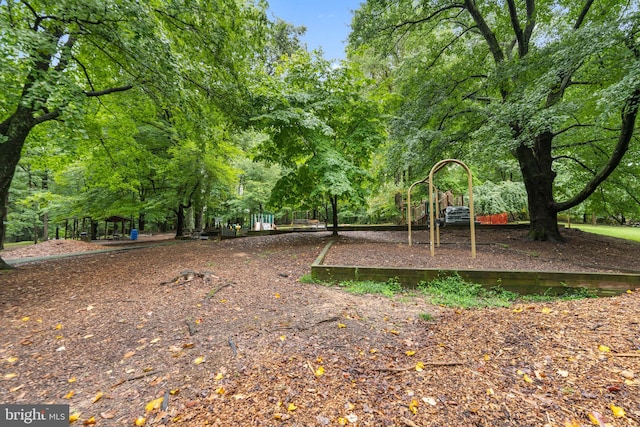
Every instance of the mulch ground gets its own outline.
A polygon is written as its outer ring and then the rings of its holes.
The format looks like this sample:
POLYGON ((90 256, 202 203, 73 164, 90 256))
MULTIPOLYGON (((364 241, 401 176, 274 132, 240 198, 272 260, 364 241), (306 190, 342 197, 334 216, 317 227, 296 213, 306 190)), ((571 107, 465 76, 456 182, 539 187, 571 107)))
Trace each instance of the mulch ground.
MULTIPOLYGON (((460 310, 434 306, 421 296, 399 295, 394 298, 347 294, 339 289, 298 281, 332 236, 324 232, 255 237, 220 241, 187 241, 170 245, 30 263, 0 274, 0 403, 67 403, 78 417, 76 424, 116 425, 321 426, 583 426, 593 425, 634 426, 640 425, 640 289, 617 297, 548 303, 524 303, 501 309, 460 310)), ((509 265, 514 269, 561 269, 638 270, 639 245, 570 231, 565 245, 528 242, 520 232, 479 235, 478 256, 486 267, 509 265)), ((413 255, 412 266, 423 263, 430 248, 421 242, 409 250, 402 234, 346 232, 328 254, 334 262, 390 262, 413 255)), ((468 246, 456 247, 466 236, 452 236, 452 242, 443 241, 435 256, 444 267, 456 260, 474 262, 452 251, 468 251, 468 246)))

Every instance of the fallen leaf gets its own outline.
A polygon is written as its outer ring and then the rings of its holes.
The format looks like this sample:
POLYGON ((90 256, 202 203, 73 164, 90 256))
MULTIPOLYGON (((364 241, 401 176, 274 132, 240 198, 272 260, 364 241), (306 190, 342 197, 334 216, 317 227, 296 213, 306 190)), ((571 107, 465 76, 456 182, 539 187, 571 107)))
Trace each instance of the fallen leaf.
POLYGON ((338 328, 346 328, 346 325, 341 323, 338 323, 338 328))
POLYGON ((411 356, 415 355, 416 351, 410 350, 405 352, 407 356, 411 356))
POLYGON ((138 426, 143 426, 146 422, 146 418, 144 417, 138 417, 135 421, 135 425, 138 426))
POLYGON ((161 338, 155 338, 151 340, 150 343, 151 344, 157 343, 157 342, 161 341, 161 338))
POLYGON ((16 357, 10 357, 5 360, 9 363, 13 363, 17 361, 19 359, 16 357))
POLYGON ((193 363, 197 365, 198 365, 204 362, 205 358, 204 356, 200 356, 193 360, 193 363))
POLYGON ((222 395, 225 394, 226 391, 224 387, 222 386, 219 387, 215 390, 216 394, 222 395))
POLYGON ((545 307, 541 309, 541 313, 546 314, 552 313, 551 312, 552 310, 550 308, 546 307, 545 307))
POLYGON ((284 335, 282 335, 279 337, 282 342, 284 342, 286 340, 286 336, 284 335))
POLYGON ((415 370, 419 372, 424 370, 424 363, 422 362, 418 362, 415 367, 415 370))
POLYGON ((522 307, 517 307, 512 310, 514 314, 515 313, 519 313, 523 311, 525 309, 522 307))
POLYGON ((224 374, 220 372, 220 373, 217 374, 214 379, 217 381, 222 380, 224 378, 224 374))
POLYGON ((278 299, 282 297, 281 296, 279 293, 275 293, 274 296, 274 297, 278 299))
POLYGON ((69 418, 69 422, 72 423, 78 420, 81 414, 80 412, 76 412, 72 414, 70 414, 69 418))
POLYGON ((489 395, 493 395, 495 394, 492 388, 488 388, 486 391, 486 394, 489 395))
POLYGON ((130 351, 124 354, 123 359, 126 359, 132 357, 134 354, 135 356, 135 351, 130 351))
POLYGON ((297 408, 297 406, 295 404, 291 403, 289 403, 287 407, 287 410, 291 412, 296 410, 297 408))
POLYGON ((528 383, 532 383, 535 381, 526 374, 523 375, 523 380, 528 383))
POLYGON ((599 345, 598 350, 601 352, 610 352, 610 348, 608 346, 604 345, 599 345))
POLYGON ((93 403, 95 403, 99 401, 103 396, 103 394, 100 390, 96 395, 93 400, 93 403))
POLYGON ((61 325, 60 323, 56 325, 55 328, 57 330, 61 330, 62 328, 62 323, 61 325))
POLYGON ((619 418, 625 417, 626 414, 624 409, 621 407, 617 406, 612 403, 610 406, 610 408, 614 416, 614 417, 619 418))
POLYGON ((573 419, 574 420, 569 420, 565 421, 564 426, 565 427, 580 427, 580 425, 577 420, 573 419))
POLYGON ((597 425, 603 427, 605 426, 606 422, 603 416, 598 412, 589 412, 588 416, 593 425, 597 425))
POLYGON ((92 425, 96 424, 96 421, 94 416, 91 417, 83 422, 83 425, 92 425))
POLYGON ((626 293, 628 294, 632 294, 635 293, 631 290, 627 290, 626 293))
POLYGON ((74 390, 69 391, 63 398, 66 399, 71 399, 74 395, 75 394, 74 390))
POLYGON ((9 374, 5 374, 4 377, 5 380, 11 379, 17 377, 17 374, 15 373, 7 373, 9 374))
POLYGON ((325 371, 325 370, 323 366, 319 366, 315 371, 315 375, 318 377, 324 375, 325 371))
POLYGON ((159 409, 164 399, 164 397, 160 397, 149 402, 145 407, 145 412, 149 412, 154 410, 159 409))
POLYGON ((30 317, 26 316, 21 319, 23 320, 21 321, 26 322, 30 320, 30 317))
POLYGON ((76 377, 71 377, 73 378, 68 379, 68 383, 73 383, 77 381, 76 377))
POLYGON ((391 330, 389 331, 391 334, 398 335, 399 335, 399 332, 396 330, 391 330))
POLYGON ((488 354, 484 354, 483 358, 484 358, 485 361, 489 361, 490 360, 490 356, 488 354))
POLYGON ((416 399, 412 399, 409 405, 409 410, 415 415, 417 412, 418 402, 416 399))
POLYGON ((101 418, 106 419, 113 419, 115 415, 113 412, 103 412, 101 413, 100 414, 101 418))

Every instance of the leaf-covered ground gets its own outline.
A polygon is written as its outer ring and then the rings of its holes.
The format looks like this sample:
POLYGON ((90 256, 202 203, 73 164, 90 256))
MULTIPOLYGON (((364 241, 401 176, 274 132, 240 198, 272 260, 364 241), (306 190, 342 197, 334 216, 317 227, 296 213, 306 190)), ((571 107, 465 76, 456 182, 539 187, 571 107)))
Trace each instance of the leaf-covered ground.
MULTIPOLYGON (((347 294, 336 288, 298 282, 330 238, 328 232, 257 237, 220 241, 198 241, 25 264, 15 271, 0 274, 0 403, 69 403, 77 424, 116 425, 326 426, 585 426, 589 425, 636 426, 640 420, 640 290, 613 298, 518 305, 503 309, 459 310, 433 306, 421 297, 399 296, 393 299, 347 294), (188 269, 198 274, 180 274, 188 269)), ((560 247, 566 269, 587 259, 584 253, 597 247, 608 268, 635 269, 625 257, 606 258, 601 254, 620 250, 637 259, 638 246, 615 240, 594 238, 591 245, 572 242, 560 247)), ((479 256, 491 247, 525 252, 520 269, 545 269, 547 245, 526 249, 527 240, 511 235, 509 244, 502 242, 500 233, 493 233, 479 249, 479 256)), ((341 242, 353 250, 384 260, 407 255, 406 244, 379 245, 375 233, 345 233, 341 242)), ((447 264, 446 246, 437 257, 447 264)), ((383 239, 402 241, 402 236, 387 236, 383 239)), ((501 251, 495 256, 510 257, 510 251, 501 251)))

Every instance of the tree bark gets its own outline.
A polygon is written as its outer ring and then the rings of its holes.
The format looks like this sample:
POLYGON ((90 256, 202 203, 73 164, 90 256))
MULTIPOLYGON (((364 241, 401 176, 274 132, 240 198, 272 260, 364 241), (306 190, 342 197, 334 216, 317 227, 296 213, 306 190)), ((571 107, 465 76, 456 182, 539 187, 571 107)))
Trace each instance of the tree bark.
POLYGON ((553 195, 553 184, 556 174, 552 167, 551 147, 554 135, 548 132, 535 138, 533 146, 521 145, 516 149, 516 157, 519 163, 527 193, 530 221, 529 238, 544 241, 563 241, 557 222, 557 212, 553 195))
POLYGON ((332 212, 333 230, 332 235, 337 237, 338 233, 338 203, 337 196, 331 196, 330 199, 331 204, 332 208, 332 212))
MULTIPOLYGON (((8 138, 3 142, 0 140, 0 165, 0 200, 4 201, 8 200, 9 189, 18 163, 20 159, 23 146, 29 133, 36 123, 30 110, 21 106, 19 106, 15 113, 0 124, 0 137, 4 137, 8 138)), ((8 204, 4 203, 0 203, 0 218, 7 218, 8 204)), ((0 241, 4 242, 6 230, 4 220, 0 227, 0 241)), ((0 270, 12 268, 0 258, 0 270)))
POLYGON ((177 239, 183 237, 184 229, 184 223, 185 215, 184 211, 185 207, 181 202, 178 207, 178 209, 176 213, 177 215, 176 234, 175 238, 177 239))

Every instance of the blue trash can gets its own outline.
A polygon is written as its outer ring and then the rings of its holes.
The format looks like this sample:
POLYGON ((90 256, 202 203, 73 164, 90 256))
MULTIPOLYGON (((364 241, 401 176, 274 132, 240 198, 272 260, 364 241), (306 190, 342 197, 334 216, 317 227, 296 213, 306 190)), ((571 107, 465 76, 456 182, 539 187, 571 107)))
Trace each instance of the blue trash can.
POLYGON ((136 229, 132 229, 130 233, 130 239, 133 240, 137 240, 138 238, 138 230, 136 229))

